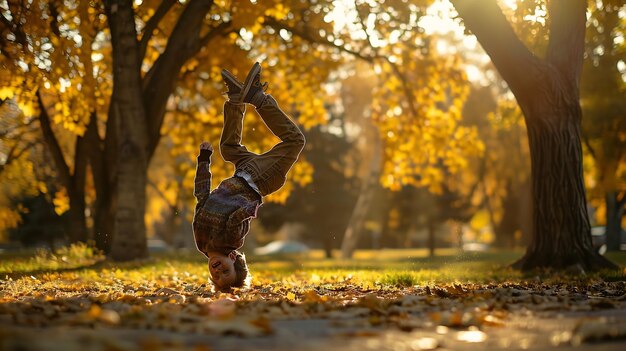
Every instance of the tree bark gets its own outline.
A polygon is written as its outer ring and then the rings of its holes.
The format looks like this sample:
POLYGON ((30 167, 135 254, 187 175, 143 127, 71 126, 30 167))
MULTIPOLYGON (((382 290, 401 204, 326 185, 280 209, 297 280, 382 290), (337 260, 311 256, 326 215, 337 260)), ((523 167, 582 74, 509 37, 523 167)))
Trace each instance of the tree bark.
POLYGON ((68 238, 71 243, 80 242, 87 242, 87 229, 85 213, 86 206, 84 196, 84 194, 81 190, 79 194, 71 193, 68 194, 69 198, 69 205, 68 214, 69 220, 67 224, 67 228, 68 238))
POLYGON ((146 229, 144 220, 147 178, 147 139, 145 114, 141 92, 140 62, 133 6, 133 1, 111 0, 104 3, 111 33, 114 81, 109 113, 109 118, 114 118, 114 128, 117 138, 117 155, 116 160, 117 168, 113 204, 115 211, 115 217, 110 257, 121 261, 144 257, 147 253, 146 229))
POLYGON ((531 239, 533 235, 533 227, 532 223, 534 210, 533 211, 532 194, 532 189, 531 180, 529 179, 525 181, 525 182, 520 191, 522 194, 520 201, 521 201, 520 207, 519 220, 521 231, 521 236, 520 240, 515 243, 521 246, 526 247, 530 244, 531 239))
MULTIPOLYGON (((573 266, 578 266, 585 270, 614 267, 612 264, 594 251, 591 239, 582 167, 582 150, 580 140, 580 122, 581 112, 577 97, 565 91, 554 89, 541 100, 537 99, 542 106, 525 107, 526 110, 538 111, 539 116, 526 118, 527 123, 532 165, 532 180, 534 209, 533 220, 534 234, 526 255, 513 266, 523 269, 529 269, 539 267, 566 268, 573 266)), ((544 81, 543 86, 551 84, 544 81)))
POLYGON ((584 44, 586 0, 553 0, 549 3, 550 37, 546 59, 539 59, 528 50, 515 34, 495 0, 452 0, 467 28, 474 33, 517 99, 526 121, 531 153, 533 208, 533 236, 525 256, 513 266, 525 270, 543 267, 561 269, 576 267, 581 271, 617 267, 595 252, 592 246, 582 169, 582 153, 580 137, 581 110, 579 100, 579 82, 582 65, 584 44))
POLYGON ((114 160, 113 155, 106 155, 113 152, 114 147, 105 145, 111 145, 115 139, 113 123, 114 119, 110 117, 107 123, 107 132, 105 141, 101 140, 98 130, 97 117, 95 113, 93 113, 89 124, 85 133, 87 152, 92 172, 96 196, 93 207, 94 224, 93 229, 93 237, 96 247, 107 255, 110 253, 111 241, 113 232, 114 212, 112 207, 113 201, 113 183, 114 178, 111 171, 114 160))
POLYGON ((615 191, 609 191, 605 193, 606 215, 606 239, 607 251, 619 251, 621 248, 621 220, 624 215, 624 206, 626 202, 626 194, 622 194, 621 198, 619 198, 619 193, 615 191))
POLYGON ((87 228, 85 212, 86 208, 85 194, 84 191, 86 183, 86 177, 87 157, 85 147, 85 142, 84 137, 80 136, 76 140, 74 160, 74 171, 68 188, 69 206, 68 214, 70 219, 68 232, 71 242, 87 242, 87 228))

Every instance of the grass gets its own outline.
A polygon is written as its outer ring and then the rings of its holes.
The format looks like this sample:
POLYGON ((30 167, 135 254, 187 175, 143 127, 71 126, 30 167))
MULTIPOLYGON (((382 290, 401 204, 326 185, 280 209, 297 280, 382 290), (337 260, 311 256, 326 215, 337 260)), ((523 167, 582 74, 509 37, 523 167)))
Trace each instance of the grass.
MULTIPOLYGON (((460 253, 453 249, 439 249, 435 258, 428 257, 426 250, 415 249, 405 250, 358 251, 353 259, 347 260, 338 258, 326 259, 321 251, 313 251, 304 255, 286 255, 278 257, 248 255, 248 260, 253 277, 252 285, 258 287, 270 287, 274 290, 289 289, 295 292, 313 288, 342 288, 348 286, 363 290, 404 288, 417 285, 462 283, 467 284, 484 284, 508 282, 520 282, 531 279, 536 280, 537 273, 528 276, 507 266, 521 256, 523 252, 506 252, 460 253)), ((69 292, 84 288, 106 291, 117 290, 157 289, 162 287, 183 290, 206 285, 208 274, 205 258, 197 252, 182 252, 154 255, 147 259, 133 262, 117 263, 104 260, 103 256, 84 246, 75 246, 61 250, 55 254, 40 252, 31 257, 11 256, 0 256, 0 285, 7 285, 2 290, 14 293, 33 291, 64 291, 69 292)), ((579 279, 600 279, 611 281, 626 280, 625 271, 595 273, 579 279)), ((622 266, 626 265, 626 253, 611 253, 608 257, 622 266)), ((542 280, 555 282, 572 278, 542 272, 542 280)))
MULTIPOLYGON (((398 250, 358 251, 353 259, 324 258, 322 251, 276 257, 250 255, 248 259, 253 276, 251 288, 226 295, 214 292, 209 284, 206 259, 198 252, 178 252, 154 255, 147 259, 123 263, 112 262, 85 246, 79 245, 63 249, 54 254, 41 251, 33 255, 0 255, 0 349, 46 349, 171 349, 172 340, 178 340, 183 350, 197 343, 199 350, 206 343, 220 350, 223 341, 232 347, 233 340, 220 335, 249 336, 275 335, 271 343, 290 335, 289 346, 309 341, 292 331, 320 328, 328 335, 343 336, 350 327, 351 338, 360 333, 376 337, 372 330, 379 330, 381 336, 392 330, 418 330, 444 339, 452 336, 435 334, 434 326, 459 329, 506 325, 508 316, 516 313, 526 319, 531 312, 577 312, 620 307, 626 275, 624 271, 594 273, 584 276, 569 276, 547 272, 522 273, 508 268, 523 252, 460 253, 451 249, 438 250, 436 257, 428 257, 426 250, 398 250), (316 327, 306 322, 310 319, 327 319, 329 327, 316 327)), ((626 253, 610 254, 611 259, 623 266, 626 262, 626 253)), ((487 329, 468 329, 475 333, 488 333, 487 329)), ((242 340, 241 345, 252 346, 251 341, 242 340)))

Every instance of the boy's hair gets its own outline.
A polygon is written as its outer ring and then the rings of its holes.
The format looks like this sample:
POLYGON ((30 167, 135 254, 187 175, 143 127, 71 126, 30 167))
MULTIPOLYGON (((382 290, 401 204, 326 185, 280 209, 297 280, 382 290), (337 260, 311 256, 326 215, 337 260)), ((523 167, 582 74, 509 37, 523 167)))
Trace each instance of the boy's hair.
POLYGON ((224 292, 230 292, 233 287, 237 288, 248 287, 250 284, 251 276, 249 272, 246 260, 244 254, 236 250, 235 249, 236 258, 234 262, 235 280, 231 286, 227 286, 223 287, 218 285, 215 281, 211 280, 213 283, 215 289, 224 292))
POLYGON ((251 278, 247 264, 246 259, 244 254, 236 250, 235 249, 236 258, 234 264, 234 269, 236 274, 236 278, 233 284, 234 287, 248 287, 250 283, 250 278, 251 278))

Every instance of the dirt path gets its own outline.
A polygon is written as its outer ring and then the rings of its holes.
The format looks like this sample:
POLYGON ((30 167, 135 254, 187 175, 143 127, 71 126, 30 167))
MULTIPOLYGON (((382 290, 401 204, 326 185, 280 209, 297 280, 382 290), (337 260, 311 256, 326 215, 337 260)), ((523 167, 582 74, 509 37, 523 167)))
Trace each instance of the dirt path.
POLYGON ((613 309, 590 312, 542 313, 517 313, 510 315, 506 322, 499 326, 452 328, 433 325, 402 330, 386 325, 372 326, 370 318, 288 319, 269 321, 271 331, 268 335, 248 337, 237 335, 205 335, 193 333, 143 329, 137 330, 102 327, 89 328, 65 326, 61 327, 31 328, 3 324, 0 334, 0 346, 2 350, 68 350, 177 350, 181 349, 242 351, 247 350, 296 350, 300 351, 315 350, 401 350, 492 350, 505 349, 509 350, 546 349, 557 346, 561 350, 626 350, 625 328, 626 324, 626 309, 613 309))

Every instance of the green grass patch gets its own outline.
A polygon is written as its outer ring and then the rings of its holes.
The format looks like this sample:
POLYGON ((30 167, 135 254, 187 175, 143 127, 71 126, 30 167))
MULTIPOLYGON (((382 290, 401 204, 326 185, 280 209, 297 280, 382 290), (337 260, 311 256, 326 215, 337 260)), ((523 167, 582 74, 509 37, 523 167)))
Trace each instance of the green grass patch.
MULTIPOLYGON (((275 290, 285 288, 297 291, 322 288, 339 289, 348 286, 360 289, 394 289, 435 284, 485 284, 511 282, 516 283, 529 280, 555 283, 574 280, 589 281, 596 279, 611 281, 626 281, 625 271, 600 272, 581 277, 570 277, 547 272, 526 274, 510 269, 509 265, 524 253, 499 251, 476 253, 465 253, 450 249, 437 250, 437 257, 429 257, 426 250, 401 250, 358 251, 353 259, 325 258, 322 251, 313 251, 304 255, 285 255, 278 257, 248 255, 248 260, 253 277, 252 285, 259 288, 268 287, 275 290)), ((209 275, 204 257, 195 251, 156 254, 147 259, 123 263, 107 261, 103 256, 83 245, 79 245, 60 250, 53 254, 41 252, 29 257, 0 257, 0 280, 13 282, 9 287, 15 293, 31 289, 72 291, 84 287, 101 291, 132 289, 153 289, 165 287, 181 290, 207 285, 209 275)), ((626 264, 626 253, 610 253, 609 258, 623 266, 626 264)))

